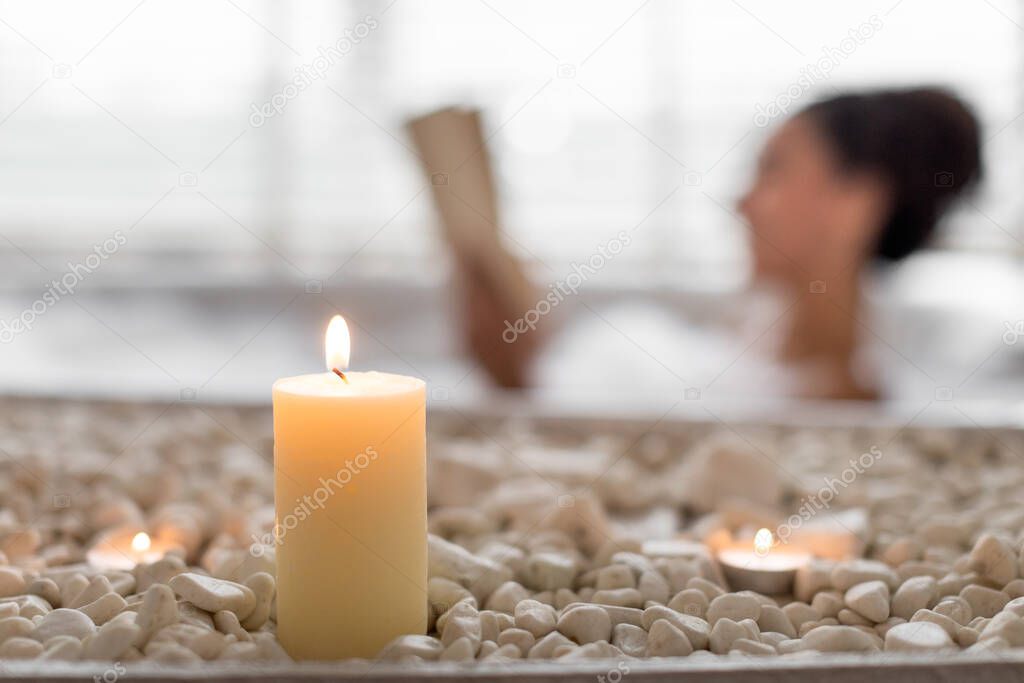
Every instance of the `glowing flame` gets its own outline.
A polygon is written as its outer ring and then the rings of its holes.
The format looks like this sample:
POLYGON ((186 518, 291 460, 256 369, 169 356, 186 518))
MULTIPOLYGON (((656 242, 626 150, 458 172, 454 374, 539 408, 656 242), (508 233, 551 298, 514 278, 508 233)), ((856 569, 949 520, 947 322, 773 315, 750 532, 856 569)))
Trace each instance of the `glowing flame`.
POLYGON ((770 530, 766 528, 762 528, 757 531, 754 540, 754 552, 758 555, 762 556, 767 554, 773 544, 773 536, 770 530))
POLYGON ((329 372, 336 369, 344 370, 348 367, 351 343, 348 327, 343 317, 336 314, 331 320, 328 326, 325 337, 325 347, 326 365, 329 372))
POLYGON ((146 552, 151 546, 151 540, 148 534, 144 532, 138 532, 133 538, 131 542, 131 547, 134 552, 146 552))

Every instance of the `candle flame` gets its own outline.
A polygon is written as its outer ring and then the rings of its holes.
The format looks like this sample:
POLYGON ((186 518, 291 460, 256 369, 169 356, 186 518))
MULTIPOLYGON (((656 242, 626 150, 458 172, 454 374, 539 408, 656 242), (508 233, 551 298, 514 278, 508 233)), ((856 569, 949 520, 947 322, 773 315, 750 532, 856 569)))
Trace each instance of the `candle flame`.
POLYGON ((148 534, 144 532, 138 532, 133 538, 131 542, 132 551, 141 552, 145 552, 151 547, 151 540, 148 534))
POLYGON ((773 536, 771 531, 766 528, 762 528, 757 531, 754 540, 754 550, 755 554, 762 556, 767 554, 773 544, 773 536))
POLYGON ((328 371, 339 370, 344 370, 348 367, 350 352, 350 336, 347 324, 342 316, 336 315, 330 320, 325 337, 325 347, 326 363, 328 371))

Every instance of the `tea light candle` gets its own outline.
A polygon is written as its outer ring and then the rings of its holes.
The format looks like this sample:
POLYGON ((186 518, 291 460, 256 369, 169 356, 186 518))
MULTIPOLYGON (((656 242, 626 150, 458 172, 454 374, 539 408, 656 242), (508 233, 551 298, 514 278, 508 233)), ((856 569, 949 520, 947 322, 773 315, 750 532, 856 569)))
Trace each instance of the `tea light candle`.
POLYGON ((769 529, 763 528, 756 533, 752 549, 734 547, 726 548, 719 552, 718 559, 725 576, 733 590, 752 590, 765 595, 777 595, 791 592, 797 569, 807 564, 811 558, 810 554, 794 550, 776 548, 772 550, 773 536, 769 529))
POLYGON ((273 386, 278 638, 287 652, 297 660, 329 660, 353 657, 373 658, 394 636, 427 632, 427 530, 425 452, 425 383, 417 378, 374 372, 346 373, 350 348, 348 328, 341 316, 334 316, 326 334, 327 372, 280 379, 273 386))
POLYGON ((113 529, 102 536, 86 553, 87 562, 98 569, 121 570, 132 570, 136 565, 154 562, 162 558, 167 552, 174 551, 181 552, 180 546, 168 542, 160 537, 152 538, 143 530, 130 526, 113 529))

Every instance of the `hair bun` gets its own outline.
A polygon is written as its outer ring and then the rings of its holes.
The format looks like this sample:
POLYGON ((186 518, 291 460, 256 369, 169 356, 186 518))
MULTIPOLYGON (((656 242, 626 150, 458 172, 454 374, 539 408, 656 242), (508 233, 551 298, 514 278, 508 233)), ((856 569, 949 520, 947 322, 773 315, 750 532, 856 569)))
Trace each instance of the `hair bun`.
POLYGON ((936 224, 954 199, 976 184, 981 176, 980 132, 976 116, 962 101, 948 91, 938 88, 915 88, 846 94, 815 103, 805 110, 835 147, 845 168, 879 172, 891 186, 893 200, 890 215, 879 235, 875 251, 877 257, 893 261, 901 259, 921 247, 932 236, 936 224))

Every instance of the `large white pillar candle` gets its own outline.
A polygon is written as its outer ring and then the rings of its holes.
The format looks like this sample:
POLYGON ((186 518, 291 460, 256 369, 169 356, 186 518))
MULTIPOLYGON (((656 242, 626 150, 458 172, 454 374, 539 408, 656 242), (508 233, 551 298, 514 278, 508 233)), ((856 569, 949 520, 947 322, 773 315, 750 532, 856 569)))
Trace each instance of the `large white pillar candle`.
POLYGON ((426 632, 427 542, 425 452, 425 383, 417 378, 375 372, 343 373, 348 357, 348 331, 339 315, 329 326, 327 351, 329 372, 279 379, 273 386, 278 638, 292 658, 321 660, 373 656, 396 635, 426 632))

